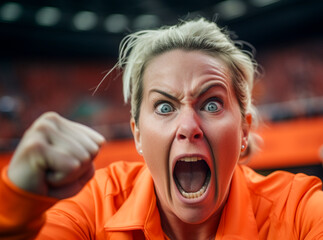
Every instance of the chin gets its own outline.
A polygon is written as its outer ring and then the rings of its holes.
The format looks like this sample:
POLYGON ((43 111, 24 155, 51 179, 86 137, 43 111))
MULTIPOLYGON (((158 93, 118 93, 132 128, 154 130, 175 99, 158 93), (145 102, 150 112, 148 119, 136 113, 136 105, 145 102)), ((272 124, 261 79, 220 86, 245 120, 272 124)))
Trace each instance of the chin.
POLYGON ((212 214, 209 210, 204 211, 204 210, 196 208, 196 209, 191 207, 191 208, 181 210, 176 214, 179 219, 183 222, 189 224, 199 224, 204 222, 208 220, 212 214))

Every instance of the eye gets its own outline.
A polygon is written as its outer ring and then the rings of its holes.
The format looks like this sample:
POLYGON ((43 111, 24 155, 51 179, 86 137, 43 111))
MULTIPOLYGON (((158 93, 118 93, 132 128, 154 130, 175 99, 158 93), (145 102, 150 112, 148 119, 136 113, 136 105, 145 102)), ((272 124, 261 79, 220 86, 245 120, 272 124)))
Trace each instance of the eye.
POLYGON ((156 112, 159 114, 167 114, 174 111, 174 107, 169 103, 165 102, 160 102, 162 103, 157 103, 155 107, 156 108, 156 112))
POLYGON ((208 112, 214 113, 219 111, 221 110, 223 106, 222 101, 221 101, 217 99, 211 99, 210 101, 206 102, 206 103, 203 107, 202 109, 208 112))

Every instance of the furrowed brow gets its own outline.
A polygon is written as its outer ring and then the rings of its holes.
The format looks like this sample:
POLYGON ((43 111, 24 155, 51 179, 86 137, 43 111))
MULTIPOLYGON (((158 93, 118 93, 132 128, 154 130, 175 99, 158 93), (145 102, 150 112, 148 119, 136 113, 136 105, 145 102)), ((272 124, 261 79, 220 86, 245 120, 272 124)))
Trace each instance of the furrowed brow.
POLYGON ((155 92, 165 96, 166 97, 173 100, 174 101, 178 101, 178 99, 174 96, 168 93, 158 89, 154 89, 150 90, 150 93, 153 92, 155 92))
POLYGON ((215 84, 214 84, 207 86, 204 88, 199 92, 198 91, 198 95, 197 93, 198 97, 201 97, 202 96, 210 90, 210 89, 215 88, 222 88, 226 93, 227 91, 226 85, 225 87, 223 84, 217 84, 219 83, 215 84))

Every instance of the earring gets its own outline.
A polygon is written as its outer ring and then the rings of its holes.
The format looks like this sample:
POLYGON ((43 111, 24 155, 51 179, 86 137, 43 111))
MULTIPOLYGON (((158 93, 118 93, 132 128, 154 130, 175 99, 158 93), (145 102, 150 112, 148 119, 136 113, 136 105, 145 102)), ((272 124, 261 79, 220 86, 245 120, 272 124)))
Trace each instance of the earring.
POLYGON ((139 153, 141 156, 143 153, 143 152, 140 148, 139 153))
POLYGON ((245 148, 245 145, 242 145, 241 148, 242 152, 245 148))

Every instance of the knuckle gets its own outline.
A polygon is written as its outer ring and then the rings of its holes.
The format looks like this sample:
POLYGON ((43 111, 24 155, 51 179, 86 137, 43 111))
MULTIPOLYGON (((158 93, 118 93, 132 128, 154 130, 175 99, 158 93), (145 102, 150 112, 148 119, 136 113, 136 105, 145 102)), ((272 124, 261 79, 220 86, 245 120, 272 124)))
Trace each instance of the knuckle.
POLYGON ((48 119, 41 119, 41 120, 36 122, 33 128, 35 130, 41 132, 45 132, 49 131, 54 130, 54 126, 55 126, 52 122, 47 120, 48 119))
POLYGON ((62 117, 57 113, 55 112, 47 112, 43 114, 39 119, 40 123, 41 122, 45 121, 50 122, 55 125, 58 125, 59 122, 62 117))
POLYGON ((98 145, 96 144, 94 144, 92 149, 91 150, 91 154, 97 154, 97 153, 99 150, 100 149, 98 145))
POLYGON ((25 149, 28 151, 33 151, 42 152, 46 147, 46 143, 45 145, 44 141, 37 139, 32 140, 34 141, 30 141, 26 143, 25 149))
POLYGON ((80 151, 76 154, 75 155, 82 163, 87 162, 91 159, 91 154, 87 151, 84 149, 80 149, 83 151, 80 151))
POLYGON ((60 118, 59 114, 55 112, 51 111, 49 112, 45 112, 47 113, 42 114, 41 118, 47 119, 53 121, 55 121, 60 118))

